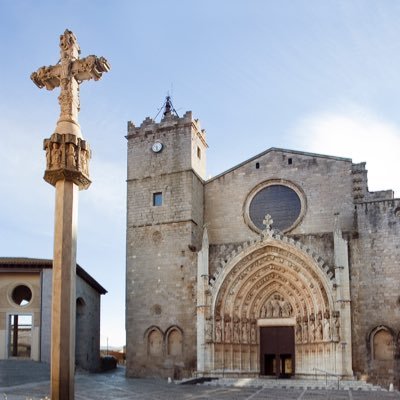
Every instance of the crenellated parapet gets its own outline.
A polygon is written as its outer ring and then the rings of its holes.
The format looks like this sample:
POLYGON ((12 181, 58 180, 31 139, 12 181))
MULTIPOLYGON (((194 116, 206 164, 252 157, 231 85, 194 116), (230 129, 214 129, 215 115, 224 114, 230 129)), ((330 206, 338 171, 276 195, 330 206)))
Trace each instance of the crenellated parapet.
POLYGON ((194 119, 191 111, 188 111, 181 117, 170 110, 171 105, 167 108, 168 102, 167 102, 163 116, 160 121, 148 117, 137 127, 131 120, 127 124, 128 157, 137 160, 137 165, 133 168, 128 164, 128 180, 137 179, 147 175, 151 176, 162 172, 167 174, 186 171, 194 171, 197 176, 202 180, 206 180, 206 151, 208 147, 206 140, 206 132, 202 129, 198 119, 194 119))
POLYGON ((357 164, 352 164, 353 188, 353 198, 355 203, 359 203, 372 201, 385 200, 389 200, 394 198, 394 194, 393 190, 385 190, 369 192, 368 187, 368 171, 365 167, 366 165, 365 161, 357 164))
POLYGON ((352 164, 353 188, 353 197, 355 202, 362 202, 368 193, 368 183, 367 174, 368 172, 365 167, 366 163, 362 162, 357 164, 352 164))
POLYGON ((133 137, 137 137, 142 135, 146 137, 159 132, 166 132, 183 128, 192 128, 203 143, 207 147, 205 130, 201 128, 200 120, 193 118, 192 111, 187 111, 182 117, 172 114, 165 115, 159 123, 147 116, 137 128, 132 121, 128 121, 127 126, 127 139, 133 137))

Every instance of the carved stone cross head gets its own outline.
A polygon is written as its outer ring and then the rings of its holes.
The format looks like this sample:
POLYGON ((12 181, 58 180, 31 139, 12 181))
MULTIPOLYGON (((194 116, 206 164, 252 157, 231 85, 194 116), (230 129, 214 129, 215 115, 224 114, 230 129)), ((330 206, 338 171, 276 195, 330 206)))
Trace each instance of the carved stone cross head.
POLYGON ((99 80, 104 72, 108 72, 110 68, 108 61, 103 57, 99 57, 90 55, 82 59, 79 58, 80 53, 80 49, 75 36, 71 31, 67 30, 60 37, 60 59, 56 65, 50 66, 44 66, 31 74, 32 81, 40 88, 44 87, 48 90, 52 90, 57 87, 60 87, 60 94, 58 98, 60 106, 60 114, 55 133, 64 134, 73 134, 81 138, 80 128, 78 121, 78 113, 80 109, 79 92, 79 86, 83 81, 92 79, 99 80))
POLYGON ((83 139, 78 121, 78 113, 80 109, 79 94, 79 86, 83 81, 92 79, 99 80, 103 73, 110 71, 110 66, 105 58, 92 55, 79 59, 80 49, 75 36, 71 31, 67 30, 60 37, 60 59, 56 65, 50 66, 44 66, 31 74, 32 81, 40 88, 45 87, 48 91, 60 86, 60 94, 58 98, 61 110, 55 131, 50 138, 44 140, 44 149, 46 153, 46 168, 44 179, 49 183, 55 186, 59 180, 66 180, 74 182, 81 189, 87 189, 91 183, 89 177, 89 163, 91 152, 88 143, 83 139))

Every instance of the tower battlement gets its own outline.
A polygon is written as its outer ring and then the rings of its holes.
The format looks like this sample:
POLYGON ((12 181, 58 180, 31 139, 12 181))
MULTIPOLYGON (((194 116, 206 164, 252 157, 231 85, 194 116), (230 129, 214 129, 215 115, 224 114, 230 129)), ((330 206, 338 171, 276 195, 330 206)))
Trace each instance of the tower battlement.
POLYGON ((153 119, 147 116, 137 128, 132 120, 127 122, 127 138, 144 135, 147 136, 151 134, 184 128, 192 128, 203 143, 205 147, 208 147, 206 140, 206 132, 201 126, 199 119, 194 119, 192 115, 192 111, 187 111, 182 117, 169 113, 162 118, 160 122, 157 122, 153 119))
POLYGON ((182 117, 166 108, 162 119, 158 122, 149 117, 145 118, 141 125, 137 127, 132 121, 128 121, 127 127, 128 153, 132 162, 129 163, 128 172, 128 179, 134 179, 142 177, 150 173, 160 172, 169 173, 186 170, 192 170, 204 180, 206 176, 206 151, 208 147, 206 140, 206 134, 205 130, 201 128, 200 121, 193 118, 191 111, 187 111, 182 117))

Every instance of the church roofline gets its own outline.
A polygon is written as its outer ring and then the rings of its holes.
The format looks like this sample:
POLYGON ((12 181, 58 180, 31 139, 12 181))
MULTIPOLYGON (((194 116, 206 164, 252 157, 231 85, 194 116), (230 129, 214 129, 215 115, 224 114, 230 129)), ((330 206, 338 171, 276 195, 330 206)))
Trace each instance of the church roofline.
MULTIPOLYGON (((17 268, 21 269, 25 268, 36 269, 45 269, 52 268, 52 260, 48 259, 42 259, 22 257, 0 257, 0 269, 13 269, 17 268)), ((76 264, 77 268, 76 271, 77 275, 101 294, 106 294, 107 290, 103 287, 89 274, 78 264, 76 264)))
POLYGON ((338 161, 352 162, 352 159, 348 158, 339 157, 326 155, 315 153, 285 149, 272 147, 240 163, 221 173, 209 179, 204 183, 208 183, 221 177, 237 169, 254 160, 271 152, 281 152, 306 156, 337 160, 338 161))

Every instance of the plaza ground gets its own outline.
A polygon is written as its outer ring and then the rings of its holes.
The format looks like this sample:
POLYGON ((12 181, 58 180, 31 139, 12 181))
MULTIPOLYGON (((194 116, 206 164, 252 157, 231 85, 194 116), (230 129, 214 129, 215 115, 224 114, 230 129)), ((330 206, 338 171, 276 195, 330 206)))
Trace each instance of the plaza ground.
MULTIPOLYGON (((202 400, 208 399, 219 400, 250 400, 272 399, 279 400, 283 399, 304 400, 351 400, 400 399, 399 391, 390 392, 383 390, 346 390, 342 389, 338 390, 320 388, 294 387, 298 382, 294 380, 288 383, 286 387, 261 387, 262 380, 256 380, 256 386, 235 387, 219 385, 216 381, 211 384, 181 385, 158 379, 126 379, 124 368, 120 368, 106 373, 92 374, 86 372, 78 371, 75 379, 76 395, 76 400, 108 400, 112 399, 121 400, 169 400, 191 399, 202 400)), ((0 362, 0 400, 39 400, 49 394, 49 365, 30 361, 18 361, 9 360, 0 362)), ((230 385, 234 382, 222 379, 222 383, 230 385)), ((324 385, 323 379, 320 386, 324 385)))

